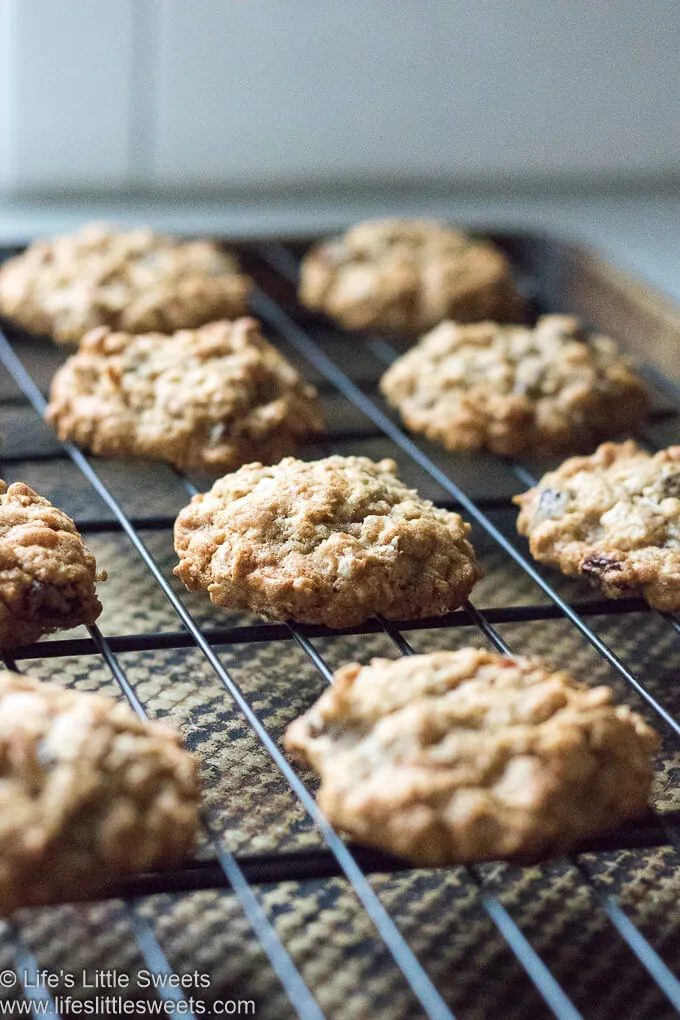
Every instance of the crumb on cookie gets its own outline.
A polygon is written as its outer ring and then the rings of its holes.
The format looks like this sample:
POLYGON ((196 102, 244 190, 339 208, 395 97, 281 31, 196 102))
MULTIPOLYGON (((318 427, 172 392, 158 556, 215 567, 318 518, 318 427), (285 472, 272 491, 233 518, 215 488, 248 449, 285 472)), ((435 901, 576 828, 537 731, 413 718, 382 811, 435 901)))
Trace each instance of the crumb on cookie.
POLYGON ((652 455, 630 440, 621 444, 603 443, 592 456, 569 458, 556 470, 545 474, 536 486, 513 500, 520 506, 517 526, 519 533, 528 536, 532 555, 539 561, 559 569, 568 576, 582 576, 595 583, 608 598, 643 596, 654 608, 670 612, 680 609, 680 446, 671 446, 652 455))
POLYGON ((323 427, 323 417, 315 388, 305 383, 297 371, 262 335, 258 322, 250 317, 211 323, 194 330, 182 330, 171 335, 114 333, 103 327, 86 334, 77 353, 71 356, 53 378, 46 417, 60 437, 102 456, 137 456, 167 460, 181 468, 213 472, 235 468, 256 458, 270 463, 293 451, 300 441, 323 427))
POLYGON ((524 303, 514 287, 510 262, 500 250, 488 241, 477 240, 435 221, 411 219, 386 219, 360 223, 341 236, 323 241, 313 246, 302 261, 299 297, 303 305, 327 314, 349 330, 374 329, 390 332, 416 332, 430 328, 449 316, 465 322, 492 317, 512 322, 523 317, 524 303))
POLYGON ((487 322, 468 325, 445 321, 396 361, 383 376, 379 386, 391 405, 398 409, 407 426, 450 449, 471 452, 486 448, 502 456, 545 455, 592 450, 600 441, 635 429, 643 420, 649 407, 645 387, 611 338, 587 334, 576 317, 559 315, 541 316, 534 327, 487 322))
POLYGON ((356 840, 402 856, 417 865, 439 865, 495 859, 536 860, 571 849, 578 842, 645 811, 652 778, 651 754, 658 748, 658 737, 638 714, 612 702, 612 690, 603 686, 591 688, 576 682, 565 672, 552 672, 537 658, 510 658, 473 647, 394 659, 373 659, 369 665, 350 664, 337 671, 334 683, 307 713, 288 726, 285 747, 320 772, 319 807, 332 824, 356 840))
POLYGON ((98 895, 127 874, 178 863, 192 850, 198 828, 199 791, 196 760, 183 749, 181 737, 161 723, 140 721, 130 708, 100 695, 78 692, 3 670, 0 674, 0 756, 4 764, 0 796, 0 915, 5 917, 18 908, 98 895))
POLYGON ((438 508, 409 488, 396 476, 396 464, 390 460, 374 462, 367 458, 334 456, 310 463, 288 458, 269 468, 255 462, 217 481, 208 493, 198 494, 180 514, 175 525, 175 547, 180 560, 175 572, 190 590, 206 590, 214 603, 228 608, 249 610, 271 619, 289 619, 339 628, 356 625, 378 613, 394 620, 443 615, 461 605, 482 573, 468 538, 470 528, 457 514, 438 508))
POLYGON ((106 579, 106 574, 97 574, 95 558, 88 550, 70 517, 23 483, 13 483, 8 488, 4 481, 0 481, 0 648, 7 649, 31 643, 45 634, 95 622, 102 608, 95 591, 95 581, 106 579))
POLYGON ((31 333, 50 336, 59 343, 77 343, 88 330, 100 326, 133 333, 155 331, 170 332, 226 317, 234 318, 245 313, 252 281, 239 272, 237 259, 211 241, 184 241, 143 228, 121 232, 107 225, 93 223, 67 235, 34 241, 24 252, 0 265, 0 313, 31 333))

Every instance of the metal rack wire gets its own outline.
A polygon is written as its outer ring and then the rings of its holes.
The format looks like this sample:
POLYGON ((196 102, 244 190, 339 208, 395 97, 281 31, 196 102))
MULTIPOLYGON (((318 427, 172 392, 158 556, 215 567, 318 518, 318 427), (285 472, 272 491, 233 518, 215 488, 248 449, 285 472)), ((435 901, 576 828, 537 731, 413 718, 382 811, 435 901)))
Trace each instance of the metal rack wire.
MULTIPOLYGON (((129 516, 89 459, 69 443, 49 456, 69 458, 110 510, 114 520, 77 519, 81 532, 122 531, 162 592, 178 620, 178 629, 160 634, 103 635, 97 626, 89 628, 89 637, 47 640, 20 650, 21 661, 70 655, 99 656, 138 716, 146 718, 146 709, 117 656, 123 652, 183 648, 197 648, 322 836, 325 848, 237 856, 226 849, 207 809, 203 820, 213 857, 161 874, 139 876, 111 890, 110 896, 126 896, 129 921, 142 953, 152 971, 170 973, 169 963, 153 928, 135 906, 140 898, 160 892, 180 893, 201 888, 224 888, 233 891, 298 1015, 311 1018, 324 1015, 262 905, 259 886, 265 883, 342 875, 348 880, 426 1016, 449 1019, 453 1013, 366 876, 375 871, 389 872, 407 868, 403 862, 369 849, 349 846, 333 831, 215 648, 250 642, 294 641, 325 682, 332 682, 332 672, 313 641, 339 634, 386 634, 401 654, 413 654, 403 630, 475 627, 493 647, 510 652, 495 624, 567 619, 675 735, 680 735, 680 723, 586 621, 587 617, 649 612, 645 603, 632 599, 617 603, 597 598, 569 604, 494 523, 488 514, 506 502, 500 499, 473 500, 321 347, 311 332, 296 322, 269 292, 257 290, 252 309, 286 346, 320 374, 328 386, 347 399, 371 426, 373 435, 384 437, 446 491, 453 505, 474 521, 550 600, 546 605, 496 607, 482 611, 470 603, 457 612, 436 620, 398 623, 375 619, 363 626, 337 632, 321 627, 260 623, 212 628, 202 628, 174 591, 142 536, 145 531, 171 528, 174 518, 168 515, 129 516)), ((484 910, 553 1014, 566 1020, 582 1015, 477 868, 468 868, 466 878, 484 910)), ((601 890, 579 854, 572 861, 589 893, 605 912, 611 924, 675 1010, 680 1011, 680 982, 612 895, 601 890)), ((677 844, 674 817, 650 815, 645 821, 584 843, 578 851, 677 844)), ((0 333, 0 360, 36 413, 43 417, 45 398, 6 337, 0 333)), ((268 243, 250 254, 289 282, 296 272, 296 258, 282 245, 268 243)), ((17 969, 33 973, 37 964, 16 928, 8 926, 5 934, 12 940, 17 969)), ((376 338, 369 342, 377 360, 386 363, 395 355, 389 344, 376 338)), ((338 429, 323 438, 326 447, 354 438, 352 429, 338 429)), ((509 464, 523 486, 534 480, 523 465, 509 464)), ((162 994, 181 1001, 182 992, 168 988, 162 994)), ((196 491, 189 479, 181 478, 189 494, 196 491)), ((49 993, 32 990, 29 983, 27 998, 49 993)))

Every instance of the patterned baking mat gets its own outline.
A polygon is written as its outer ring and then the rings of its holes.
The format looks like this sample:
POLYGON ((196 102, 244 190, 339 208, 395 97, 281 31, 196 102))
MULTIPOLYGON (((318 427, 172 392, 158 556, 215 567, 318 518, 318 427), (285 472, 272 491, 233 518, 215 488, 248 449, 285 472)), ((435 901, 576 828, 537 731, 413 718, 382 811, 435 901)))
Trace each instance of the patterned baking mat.
MULTIPOLYGON (((321 846, 320 836, 200 653, 191 648, 125 653, 120 660, 151 715, 166 718, 180 728, 202 761, 206 798, 221 826, 226 847, 239 853, 321 846)), ((670 1006, 619 938, 575 867, 560 862, 542 867, 483 866, 483 875, 585 1016, 621 1018, 634 1001, 636 1018, 673 1016, 670 1006)), ((475 886, 464 868, 373 876, 371 883, 456 1014, 469 1018, 542 1017, 550 1014, 483 910, 475 886)), ((268 916, 325 1012, 331 1016, 398 1018, 421 1015, 416 1002, 348 883, 337 878, 262 887, 262 901, 268 916)), ((210 988, 200 993, 205 1002, 222 998, 255 1000, 259 1017, 284 1017, 292 1011, 234 896, 226 891, 150 897, 140 907, 153 924, 174 971, 210 974, 210 988)), ((42 968, 74 972, 118 969, 132 974, 144 968, 125 909, 118 902, 27 911, 21 915, 21 929, 42 968)), ((680 885, 676 854, 666 849, 589 855, 588 867, 618 899, 671 967, 680 967, 677 902, 680 885)), ((279 742, 288 723, 309 706, 322 690, 323 681, 293 641, 224 646, 219 655, 274 738, 279 742)), ((89 543, 112 574, 102 593, 107 608, 101 623, 105 635, 177 629, 170 606, 143 574, 125 536, 93 535, 89 543)), ((680 710, 680 691, 673 671, 673 632, 646 614, 637 628, 617 617, 595 619, 597 630, 626 662, 649 677, 649 688, 671 712, 680 710)), ((593 649, 563 620, 500 626, 512 649, 546 655, 591 683, 610 682, 630 704, 639 701, 593 649)), ((80 656, 23 663, 35 676, 55 678, 83 690, 118 692, 98 656, 80 656)), ((481 606, 528 600, 527 581, 504 563, 486 556, 487 575, 476 601, 481 606)), ((396 654, 386 636, 320 638, 315 645, 333 668, 346 661, 396 654)), ((414 631, 409 636, 416 650, 454 647, 483 640, 474 628, 414 631)), ((660 756, 654 800, 661 809, 678 807, 673 783, 680 761, 669 745, 660 756)), ((145 539, 168 575, 175 560, 167 533, 151 533, 145 539)), ((204 623, 215 624, 216 611, 204 599, 204 623)), ((302 769, 303 778, 314 788, 314 775, 302 769)))
MULTIPOLYGON (((121 653, 120 660, 148 712, 178 726, 201 761, 205 796, 228 849, 240 854, 321 847, 320 835, 204 658, 193 647, 121 653)), ((482 866, 483 886, 499 898, 582 1014, 594 1018, 666 1018, 676 1013, 616 931, 582 875, 570 861, 537 867, 482 866)), ((456 1015, 474 1020, 541 1020, 551 1013, 486 912, 477 887, 465 868, 372 875, 371 885, 456 1015)), ((412 1018, 423 1013, 348 881, 332 878, 273 884, 259 888, 263 909, 326 1015, 344 1018, 412 1018)), ((181 629, 177 616, 125 534, 96 529, 113 516, 69 459, 47 459, 59 450, 51 433, 22 402, 11 379, 0 376, 4 477, 27 482, 86 525, 86 540, 110 579, 99 588, 104 607, 100 625, 105 636, 167 634, 181 629)), ((174 972, 206 975, 207 987, 189 990, 205 1005, 222 1000, 253 1000, 256 1016, 277 1019, 294 1014, 264 951, 231 892, 214 890, 144 898, 136 906, 153 928, 174 972)), ((15 926, 41 967, 53 974, 142 973, 145 968, 129 906, 117 900, 21 912, 15 926)), ((604 891, 612 894, 667 964, 680 973, 679 869, 677 853, 667 848, 585 855, 583 862, 604 891)), ((294 641, 262 641, 218 647, 219 656, 278 745, 287 725, 320 695, 324 682, 294 641)), ((670 713, 680 715, 676 632, 650 612, 589 618, 589 622, 670 713)), ((515 652, 542 654, 592 684, 610 683, 620 697, 654 721, 637 695, 566 620, 549 620, 498 625, 515 652)), ((188 499, 183 483, 166 465, 99 461, 96 468, 129 516, 173 518, 188 499)), ((550 599, 476 526, 472 535, 487 573, 474 592, 477 607, 544 606, 550 599)), ((474 498, 506 500, 521 487, 509 466, 489 457, 453 457, 425 443, 428 454, 474 498)), ((217 610, 203 595, 185 593, 171 573, 175 562, 170 528, 145 528, 139 533, 170 583, 203 628, 255 623, 252 617, 217 610)), ((98 654, 30 659, 19 664, 36 676, 118 697, 119 691, 98 654)), ((326 388, 322 394, 331 428, 356 430, 353 439, 333 444, 337 452, 394 456, 394 448, 374 438, 361 414, 326 388)), ((320 638, 313 643, 333 669, 348 661, 397 654, 386 635, 320 638)), ((658 762, 653 802, 662 811, 677 809, 679 754, 666 738, 658 762)), ((417 651, 455 647, 484 640, 473 626, 411 631, 409 639, 417 651)), ((49 344, 22 344, 27 364, 44 389, 64 354, 49 344)), ((399 473, 425 496, 441 503, 451 499, 423 470, 399 454, 399 473)), ((352 360, 355 378, 371 383, 376 373, 354 341, 333 339, 336 361, 352 360)), ((549 574, 550 583, 571 602, 594 596, 584 585, 549 574)), ((515 513, 508 508, 489 511, 494 524, 505 534, 513 535, 515 513)), ((134 982, 116 993, 129 1000, 155 996, 134 982)), ((0 973, 15 964, 8 940, 0 940, 0 973)), ((91 1003, 96 992, 77 979, 70 994, 91 1003)), ((0 1000, 22 997, 16 989, 0 987, 0 1000)), ((295 766, 311 790, 317 782, 309 771, 295 766)), ((309 446, 302 456, 319 456, 324 450, 309 446)), ((81 629, 67 636, 88 637, 81 629)))

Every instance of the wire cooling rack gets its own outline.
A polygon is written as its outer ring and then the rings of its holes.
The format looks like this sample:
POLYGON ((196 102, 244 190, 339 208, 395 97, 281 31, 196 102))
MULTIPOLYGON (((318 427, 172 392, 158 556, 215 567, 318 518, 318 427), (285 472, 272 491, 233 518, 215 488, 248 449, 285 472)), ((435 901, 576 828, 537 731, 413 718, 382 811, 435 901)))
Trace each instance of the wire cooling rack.
MULTIPOLYGON (((204 845, 199 859, 167 872, 137 876, 110 890, 148 968, 159 975, 172 973, 158 916, 146 912, 143 905, 213 889, 235 898, 292 1008, 301 1017, 400 1015, 500 1017, 519 1016, 664 1016, 680 1012, 679 945, 657 938, 654 927, 636 922, 637 910, 598 863, 628 852, 642 874, 646 855, 664 847, 663 881, 672 884, 680 838, 672 795, 661 811, 583 844, 564 866, 571 873, 568 895, 585 896, 609 933, 604 940, 622 946, 627 966, 637 974, 629 1014, 610 996, 572 985, 536 945, 501 886, 488 866, 433 870, 426 879, 444 884, 455 873, 457 893, 486 917, 487 929, 513 958, 526 991, 514 1004, 501 986, 495 999, 475 976, 476 959, 468 959, 464 994, 427 953, 415 950, 412 932, 401 910, 392 911, 379 876, 408 876, 417 869, 371 849, 349 845, 336 834, 316 806, 308 775, 292 767, 280 749, 281 725, 268 726, 271 712, 260 712, 240 675, 250 662, 244 648, 264 648, 282 656, 294 649, 322 683, 331 683, 338 641, 364 652, 363 640, 380 640, 382 653, 412 655, 417 636, 440 647, 477 640, 508 654, 517 649, 508 633, 566 623, 582 645, 590 647, 621 687, 665 733, 666 788, 676 766, 671 743, 680 733, 678 714, 662 688, 638 664, 632 665, 603 631, 612 620, 649 635, 648 641, 680 641, 680 627, 675 618, 654 613, 640 600, 609 601, 545 572, 528 559, 525 544, 514 535, 510 495, 532 484, 542 466, 487 457, 459 458, 408 436, 377 395, 376 380, 401 347, 380 337, 351 337, 306 314, 293 300, 301 246, 277 243, 243 246, 243 262, 259 283, 251 306, 276 344, 318 385, 328 412, 329 428, 302 456, 355 452, 396 457, 403 477, 474 523, 474 541, 492 565, 489 581, 513 575, 497 599, 487 584, 488 605, 467 604, 459 611, 434 620, 397 623, 378 619, 340 632, 319 627, 264 623, 210 610, 172 581, 172 561, 158 551, 158 535, 167 539, 182 501, 208 484, 155 464, 147 470, 90 459, 70 444, 58 444, 41 424, 47 383, 63 354, 11 329, 0 335, 0 358, 8 376, 0 388, 5 476, 26 480, 73 515, 90 545, 112 535, 120 544, 120 560, 99 565, 140 580, 142 594, 126 593, 129 602, 142 604, 151 583, 167 609, 158 629, 128 628, 110 634, 106 621, 72 637, 48 639, 17 651, 21 669, 59 676, 59 662, 83 662, 81 677, 101 666, 141 718, 165 714, 124 661, 131 655, 145 656, 169 699, 171 681, 164 682, 165 655, 193 650, 231 711, 260 743, 259 756, 287 790, 314 837, 261 850, 239 850, 222 815, 221 793, 212 797, 208 781, 203 815, 204 845), (324 889, 330 880, 351 889, 363 922, 406 991, 392 1000, 331 998, 323 992, 332 976, 313 972, 267 899, 268 888, 289 889, 293 906, 308 883, 324 889), (172 476, 176 507, 164 513, 168 477, 172 476), (506 589, 527 598, 503 598, 506 589), (77 476, 82 496, 73 495, 77 476)), ((55 999, 36 978, 42 965, 40 939, 25 937, 23 916, 5 925, 4 944, 19 979, 15 994, 24 998, 35 1015, 60 1016, 55 999)), ((678 401, 674 386, 649 367, 657 391, 647 443, 668 443, 677 432, 678 401)), ((162 985, 156 995, 194 1015, 183 990, 162 985)), ((540 308, 545 299, 539 278, 525 277, 522 283, 540 308)), ((449 938, 461 938, 466 915, 461 909, 459 931, 453 903, 449 938)), ((211 740, 220 722, 210 718, 204 728, 211 740)), ((549 880, 549 895, 560 897, 560 880, 549 880)), ((281 998, 268 1005, 272 1015, 283 1015, 281 998)), ((654 888, 644 890, 648 905, 656 903, 654 888)), ((8 668, 18 668, 13 658, 4 656, 8 668)), ((335 966, 343 966, 342 942, 335 966)), ((199 692, 193 711, 203 711, 199 692)), ((100 591, 106 610, 107 586, 100 591)))

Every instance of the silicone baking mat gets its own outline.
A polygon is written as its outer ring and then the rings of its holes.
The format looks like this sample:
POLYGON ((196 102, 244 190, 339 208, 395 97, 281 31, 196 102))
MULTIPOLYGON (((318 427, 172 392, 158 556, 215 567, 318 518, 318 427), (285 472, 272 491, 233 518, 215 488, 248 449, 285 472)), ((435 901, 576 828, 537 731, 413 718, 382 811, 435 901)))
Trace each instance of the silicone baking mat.
MULTIPOLYGON (((394 457, 403 478, 438 504, 457 509, 473 524, 473 540, 486 570, 470 605, 439 620, 387 624, 377 619, 348 632, 267 622, 215 608, 203 595, 187 593, 173 576, 172 524, 179 509, 211 479, 185 477, 163 463, 97 460, 59 443, 40 417, 51 375, 69 352, 9 328, 0 339, 0 461, 6 481, 23 480, 72 515, 109 580, 99 588, 104 610, 97 627, 55 636, 16 652, 17 667, 41 678, 130 699, 137 711, 178 726, 201 761, 205 796, 204 837, 196 860, 170 872, 135 877, 98 903, 78 903, 22 912, 2 926, 0 938, 0 1002, 35 1015, 142 1015, 393 1018, 654 1017, 675 1016, 680 1002, 680 941, 677 789, 680 694, 676 680, 680 627, 635 599, 607 602, 595 590, 535 566, 515 529, 511 498, 552 464, 504 461, 490 455, 458 456, 408 435, 377 394, 377 379, 408 341, 344 333, 297 306, 294 287, 303 242, 241 245, 242 262, 258 281, 252 307, 270 338, 321 391, 328 431, 300 451, 305 459, 335 453, 394 457), (285 757, 280 745, 286 725, 315 700, 341 663, 472 643, 543 655, 592 684, 607 683, 657 727, 663 738, 654 791, 654 812, 639 822, 591 841, 567 859, 522 869, 500 864, 424 870, 344 842, 321 817, 314 804, 315 776, 285 757)), ((606 300, 593 312, 592 289, 579 287, 579 259, 556 241, 518 236, 502 238, 533 309, 582 312, 606 328, 606 300)), ((644 361, 645 335, 625 337, 653 386, 654 407, 643 442, 661 447, 678 438, 678 401, 673 383, 644 361)))

